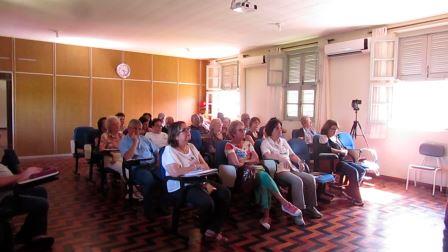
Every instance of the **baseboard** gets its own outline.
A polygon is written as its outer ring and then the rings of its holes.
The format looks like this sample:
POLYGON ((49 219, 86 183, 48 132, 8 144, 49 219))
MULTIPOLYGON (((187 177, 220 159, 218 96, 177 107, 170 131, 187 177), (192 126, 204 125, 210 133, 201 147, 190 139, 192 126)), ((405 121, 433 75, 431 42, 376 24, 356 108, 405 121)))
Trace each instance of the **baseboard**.
MULTIPOLYGON (((373 178, 376 179, 380 179, 393 182, 402 183, 405 187, 406 181, 406 179, 394 177, 383 175, 378 176, 380 177, 373 178)), ((431 189, 432 191, 433 185, 431 184, 417 181, 417 185, 420 186, 431 189)), ((409 183, 409 187, 413 186, 413 181, 410 180, 409 183)), ((448 187, 446 186, 442 186, 442 190, 447 190, 448 187)), ((436 191, 440 190, 439 189, 438 185, 436 185, 436 191)))

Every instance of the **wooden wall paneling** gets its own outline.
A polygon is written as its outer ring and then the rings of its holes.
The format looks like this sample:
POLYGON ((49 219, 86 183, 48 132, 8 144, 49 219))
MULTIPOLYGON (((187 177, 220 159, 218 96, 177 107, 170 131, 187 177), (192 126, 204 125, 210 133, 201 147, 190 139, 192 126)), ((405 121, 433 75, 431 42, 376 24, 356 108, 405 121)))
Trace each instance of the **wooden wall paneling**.
POLYGON ((179 109, 178 120, 182 120, 188 123, 190 122, 191 115, 198 112, 199 98, 199 86, 197 85, 179 85, 179 109))
POLYGON ((92 92, 92 126, 96 127, 98 119, 103 116, 106 117, 112 115, 114 115, 118 112, 122 112, 122 95, 121 80, 94 79, 93 78, 92 85, 93 85, 92 92))
POLYGON ((179 58, 179 82, 190 83, 199 83, 200 62, 199 60, 191 59, 179 58))
POLYGON ((15 93, 15 131, 14 138, 16 150, 19 156, 40 155, 44 155, 53 154, 53 147, 54 143, 53 138, 53 76, 44 75, 16 74, 15 93))
POLYGON ((73 135, 73 131, 75 127, 84 126, 89 126, 90 104, 90 82, 88 78, 70 77, 56 77, 56 90, 55 88, 56 96, 56 113, 55 117, 56 128, 55 126, 56 134, 56 153, 70 153, 70 141, 73 135))
POLYGON ((154 74, 153 79, 156 81, 177 82, 178 80, 178 58, 165 56, 155 55, 153 55, 153 72, 154 74))
POLYGON ((0 37, 0 71, 12 71, 12 39, 7 37, 0 37))
POLYGON ((202 85, 201 83, 199 94, 199 101, 204 101, 205 103, 206 99, 206 85, 202 85))
POLYGON ((89 48, 85 47, 69 45, 60 44, 56 44, 56 74, 67 75, 86 76, 90 76, 90 65, 89 48))
POLYGON ((152 78, 152 55, 148 54, 139 53, 131 52, 124 52, 124 62, 130 66, 131 70, 131 74, 129 78, 130 79, 147 80, 151 80, 152 78))
POLYGON ((31 40, 17 39, 15 41, 15 57, 16 71, 23 72, 42 73, 53 74, 53 44, 48 42, 35 41, 31 40))
POLYGON ((126 116, 126 120, 128 123, 130 119, 138 119, 143 113, 148 112, 152 114, 152 87, 150 82, 136 81, 125 81, 124 88, 124 112, 126 116))
POLYGON ((113 50, 106 49, 92 48, 92 76, 95 77, 120 78, 116 73, 116 68, 118 64, 122 63, 121 51, 113 50))
POLYGON ((154 101, 153 116, 155 116, 162 111, 167 116, 172 116, 177 121, 177 90, 178 86, 177 84, 163 83, 153 83, 153 97, 154 101))

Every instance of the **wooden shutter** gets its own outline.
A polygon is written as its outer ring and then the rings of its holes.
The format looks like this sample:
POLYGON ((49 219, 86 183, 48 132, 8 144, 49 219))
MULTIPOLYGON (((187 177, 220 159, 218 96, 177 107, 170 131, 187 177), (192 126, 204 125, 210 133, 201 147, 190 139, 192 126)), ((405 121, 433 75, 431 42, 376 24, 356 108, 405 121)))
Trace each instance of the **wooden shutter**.
POLYGON ((304 57, 304 77, 303 82, 309 84, 313 84, 316 82, 317 66, 317 53, 314 53, 310 54, 306 54, 304 57))
POLYGON ((442 33, 438 33, 429 35, 428 41, 429 45, 428 60, 429 69, 428 78, 448 78, 448 32, 444 32, 442 33))
POLYGON ((302 56, 297 54, 295 55, 290 55, 288 58, 288 83, 293 84, 297 84, 301 82, 301 62, 302 56))
POLYGON ((285 67, 286 57, 283 53, 278 55, 273 55, 267 56, 267 64, 268 62, 267 69, 268 67, 267 76, 268 74, 267 79, 268 79, 267 84, 269 86, 283 86, 285 81, 284 72, 285 67))
POLYGON ((236 63, 230 63, 232 64, 227 64, 222 66, 222 89, 228 89, 237 88, 238 86, 238 64, 236 63))
POLYGON ((427 50, 427 38, 426 34, 421 36, 409 37, 400 39, 399 44, 399 54, 398 71, 399 79, 408 80, 413 80, 422 79, 426 78, 426 72, 427 64, 426 60, 427 50))

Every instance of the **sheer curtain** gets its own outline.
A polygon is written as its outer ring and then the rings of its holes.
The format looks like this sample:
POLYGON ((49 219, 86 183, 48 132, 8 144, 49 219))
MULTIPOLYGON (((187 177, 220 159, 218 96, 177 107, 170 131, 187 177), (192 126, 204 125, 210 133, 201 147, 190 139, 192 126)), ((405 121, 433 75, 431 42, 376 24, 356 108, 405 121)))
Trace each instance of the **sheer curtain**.
POLYGON ((318 41, 319 63, 319 72, 318 76, 319 76, 317 84, 318 85, 317 94, 318 99, 317 108, 317 115, 315 128, 318 129, 324 124, 326 120, 330 118, 331 112, 331 108, 330 104, 331 104, 330 92, 329 69, 329 61, 328 56, 325 55, 324 50, 325 45, 328 44, 327 39, 321 39, 318 41))

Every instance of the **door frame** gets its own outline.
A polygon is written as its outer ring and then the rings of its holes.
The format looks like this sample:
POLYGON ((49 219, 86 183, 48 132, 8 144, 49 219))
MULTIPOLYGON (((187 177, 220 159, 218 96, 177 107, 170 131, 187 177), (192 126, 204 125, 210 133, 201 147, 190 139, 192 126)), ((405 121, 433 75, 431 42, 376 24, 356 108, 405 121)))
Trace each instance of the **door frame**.
POLYGON ((4 72, 0 72, 0 79, 2 80, 6 80, 7 104, 7 148, 12 149, 13 149, 14 146, 13 141, 13 112, 12 89, 12 73, 4 72))

